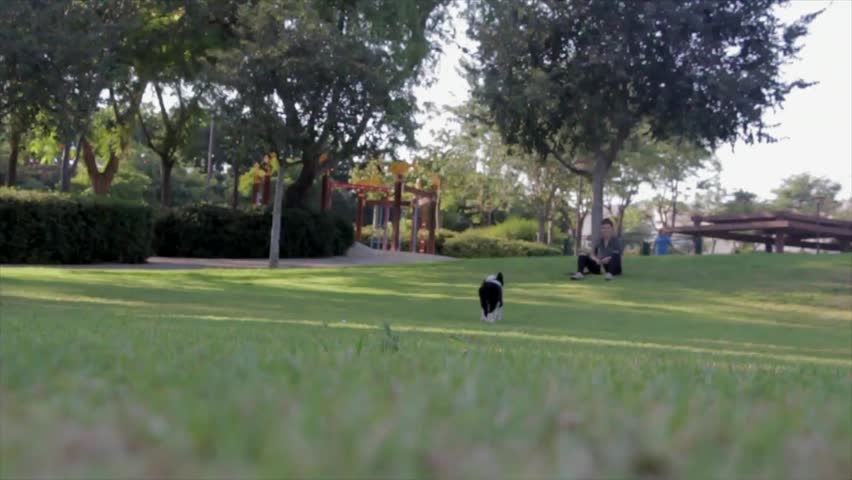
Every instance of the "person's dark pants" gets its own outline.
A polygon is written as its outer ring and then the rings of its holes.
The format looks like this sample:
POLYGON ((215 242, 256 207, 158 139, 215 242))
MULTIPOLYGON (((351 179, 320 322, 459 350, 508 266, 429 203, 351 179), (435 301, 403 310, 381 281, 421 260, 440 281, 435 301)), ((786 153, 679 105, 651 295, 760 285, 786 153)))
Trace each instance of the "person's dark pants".
POLYGON ((620 255, 612 255, 608 264, 600 265, 592 260, 590 256, 584 254, 578 257, 578 266, 577 271, 582 273, 601 274, 602 270, 613 275, 620 275, 622 271, 620 255))

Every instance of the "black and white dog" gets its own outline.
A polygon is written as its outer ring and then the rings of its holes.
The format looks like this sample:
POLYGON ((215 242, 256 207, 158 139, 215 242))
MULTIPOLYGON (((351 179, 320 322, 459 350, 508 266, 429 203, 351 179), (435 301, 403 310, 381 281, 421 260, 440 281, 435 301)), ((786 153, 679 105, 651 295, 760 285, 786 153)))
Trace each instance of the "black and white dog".
POLYGON ((482 311, 481 316, 481 321, 492 323, 502 319, 504 278, 501 272, 494 275, 489 275, 482 283, 479 289, 480 302, 482 311))

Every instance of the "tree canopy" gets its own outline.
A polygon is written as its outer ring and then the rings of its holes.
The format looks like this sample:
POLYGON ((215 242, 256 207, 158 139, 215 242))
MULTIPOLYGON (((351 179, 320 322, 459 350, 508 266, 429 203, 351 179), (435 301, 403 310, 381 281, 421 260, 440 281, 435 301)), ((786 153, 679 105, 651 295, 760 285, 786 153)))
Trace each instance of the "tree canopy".
POLYGON ((506 141, 556 158, 568 168, 594 177, 593 223, 596 229, 602 217, 603 180, 636 127, 647 124, 649 135, 658 141, 675 137, 709 147, 741 138, 749 142, 774 140, 762 116, 768 110, 782 103, 791 90, 808 86, 805 80, 781 80, 780 69, 801 49, 800 41, 817 12, 786 26, 779 20, 775 8, 787 0, 688 0, 645 2, 603 2, 588 0, 469 0, 468 16, 471 36, 480 43, 469 67, 474 94, 488 105, 506 141))
POLYGON ((240 39, 239 48, 221 53, 218 75, 225 88, 266 124, 265 138, 281 159, 296 155, 301 168, 298 178, 289 186, 285 201, 288 206, 298 206, 303 203, 320 170, 320 158, 326 153, 328 161, 322 168, 329 168, 358 156, 393 152, 395 146, 414 143, 416 103, 412 88, 425 78, 425 68, 434 57, 434 42, 442 24, 444 0, 301 1, 279 0, 245 5, 240 9, 235 28, 240 39))

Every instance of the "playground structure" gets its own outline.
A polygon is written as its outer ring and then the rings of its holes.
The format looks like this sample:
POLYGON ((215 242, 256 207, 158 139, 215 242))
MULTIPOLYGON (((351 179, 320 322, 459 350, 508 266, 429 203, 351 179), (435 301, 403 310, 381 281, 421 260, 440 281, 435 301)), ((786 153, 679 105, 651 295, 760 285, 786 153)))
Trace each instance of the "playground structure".
POLYGON ((436 222, 438 195, 437 184, 429 190, 419 189, 419 184, 412 187, 403 184, 403 178, 409 167, 405 162, 394 162, 390 168, 395 178, 393 188, 382 184, 376 176, 362 183, 339 182, 331 179, 330 172, 325 171, 322 178, 321 211, 329 211, 332 203, 332 192, 336 189, 344 189, 356 192, 357 198, 355 225, 355 242, 362 241, 362 229, 364 221, 364 208, 373 207, 373 224, 375 233, 381 226, 383 234, 380 241, 374 238, 374 242, 383 250, 400 251, 400 245, 402 208, 406 206, 411 208, 412 223, 411 242, 411 253, 435 254, 436 222), (380 192, 383 198, 375 200, 368 200, 365 195, 369 192, 380 192), (417 232, 425 228, 428 232, 427 239, 420 239, 417 232), (402 198, 404 193, 413 195, 413 199, 405 205, 402 198), (393 231, 388 239, 387 223, 390 219, 393 231))
POLYGON ((251 204, 258 206, 262 205, 266 206, 269 205, 271 198, 271 186, 272 166, 269 155, 265 155, 262 162, 255 164, 252 187, 251 200, 251 204))
POLYGON ((674 233, 694 235, 697 254, 701 254, 701 236, 714 238, 757 243, 763 243, 767 252, 783 253, 785 246, 831 251, 852 251, 852 221, 830 219, 818 216, 802 215, 784 211, 710 216, 692 216, 694 226, 686 226, 673 229, 674 233))

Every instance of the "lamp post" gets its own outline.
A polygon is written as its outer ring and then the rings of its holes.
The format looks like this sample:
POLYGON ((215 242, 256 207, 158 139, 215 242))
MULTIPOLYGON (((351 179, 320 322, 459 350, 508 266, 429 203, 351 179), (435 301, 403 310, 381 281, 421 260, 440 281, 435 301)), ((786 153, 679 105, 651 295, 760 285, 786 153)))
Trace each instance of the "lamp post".
MULTIPOLYGON (((816 203, 817 201, 816 211, 817 223, 819 221, 822 205, 826 197, 821 195, 815 197, 816 203)), ((820 254, 821 250, 821 239, 817 239, 817 254, 820 254)))

